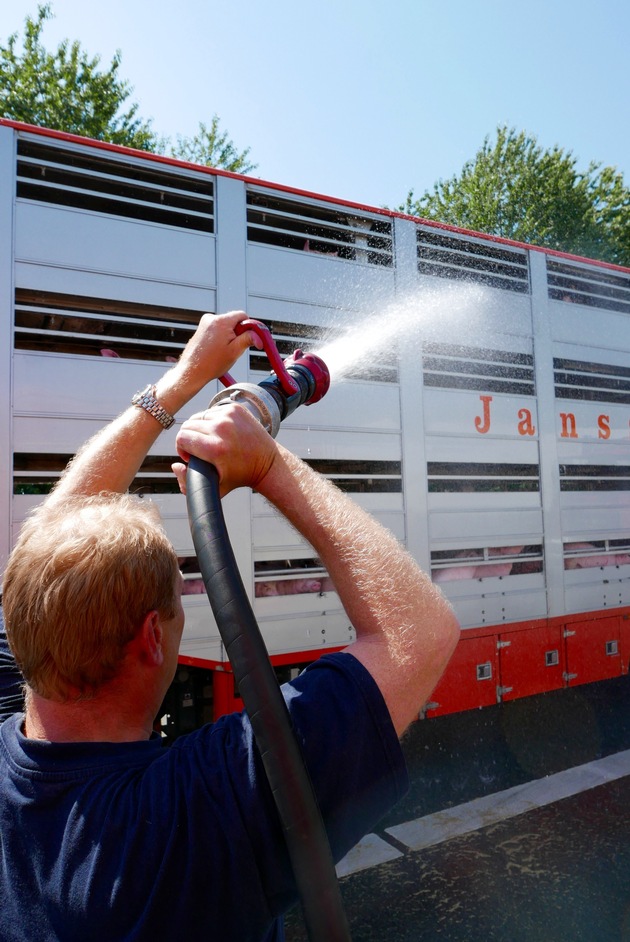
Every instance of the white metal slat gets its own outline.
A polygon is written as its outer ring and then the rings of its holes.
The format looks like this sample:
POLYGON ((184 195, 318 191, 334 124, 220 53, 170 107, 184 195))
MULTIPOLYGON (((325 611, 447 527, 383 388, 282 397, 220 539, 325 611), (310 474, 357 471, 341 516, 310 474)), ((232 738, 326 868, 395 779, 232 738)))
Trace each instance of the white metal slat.
MULTIPOLYGON (((110 173, 67 164, 20 155, 18 167, 17 182, 75 190, 75 188, 66 184, 51 184, 44 178, 40 179, 19 175, 19 164, 25 163, 40 167, 49 167, 72 176, 103 180, 149 190, 154 190, 158 194, 166 190, 175 195, 210 203, 214 202, 214 193, 207 193, 194 189, 186 189, 168 185, 166 175, 164 184, 156 183, 121 174, 110 173)), ((96 190, 80 189, 79 192, 92 193, 99 195, 116 197, 106 191, 96 190)), ((159 201, 154 205, 164 205, 159 201)), ((174 174, 172 180, 178 179, 174 174)), ((151 205, 149 201, 141 201, 151 205)), ((126 164, 120 164, 124 168, 126 164)))
POLYGON ((215 236, 210 233, 161 225, 144 220, 109 216, 75 208, 18 200, 16 206, 15 252, 16 261, 74 269, 84 278, 91 273, 103 273, 187 286, 216 288, 215 236))
MULTIPOLYGON (((155 203, 145 200, 122 197, 112 193, 84 189, 77 187, 70 187, 66 184, 59 184, 48 182, 37 182, 29 180, 22 182, 27 182, 31 185, 39 186, 44 190, 58 190, 62 192, 72 191, 74 193, 108 201, 114 204, 118 203, 127 205, 131 205, 149 209, 155 209, 177 215, 197 217, 201 219, 213 219, 212 215, 194 209, 178 207, 162 203, 155 203)), ((18 196, 20 202, 52 203, 50 205, 58 205, 55 201, 43 199, 34 201, 32 197, 18 196)), ((119 214, 126 218, 124 213, 119 214)))

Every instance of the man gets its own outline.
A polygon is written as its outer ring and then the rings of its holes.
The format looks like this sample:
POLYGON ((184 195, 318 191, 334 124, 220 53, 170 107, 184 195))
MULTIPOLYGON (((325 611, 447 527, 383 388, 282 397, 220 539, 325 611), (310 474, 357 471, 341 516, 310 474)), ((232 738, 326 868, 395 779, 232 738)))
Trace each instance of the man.
MULTIPOLYGON (((149 503, 125 494, 147 452, 171 417, 210 380, 222 375, 257 336, 233 332, 243 312, 205 317, 177 363, 144 395, 81 450, 44 504, 25 524, 5 574, 3 603, 10 645, 26 682, 25 714, 10 714, 0 728, 0 937, 5 942, 63 940, 273 940, 282 938, 281 914, 295 901, 295 889, 279 822, 246 716, 234 714, 177 740, 168 750, 152 732, 154 718, 174 674, 184 619, 177 559, 149 503)), ((176 443, 183 462, 193 454, 217 466, 222 495, 239 486, 253 487, 280 510, 312 545, 332 577, 358 639, 343 652, 324 657, 283 690, 314 784, 336 859, 342 857, 405 791, 406 774, 398 739, 433 690, 456 642, 459 631, 449 605, 392 536, 330 484, 273 440, 244 408, 233 404, 192 417, 180 430, 176 443)), ((0 706, 0 715, 15 709, 15 671, 0 644, 0 706)), ((173 468, 185 490, 185 464, 179 461, 173 468)))

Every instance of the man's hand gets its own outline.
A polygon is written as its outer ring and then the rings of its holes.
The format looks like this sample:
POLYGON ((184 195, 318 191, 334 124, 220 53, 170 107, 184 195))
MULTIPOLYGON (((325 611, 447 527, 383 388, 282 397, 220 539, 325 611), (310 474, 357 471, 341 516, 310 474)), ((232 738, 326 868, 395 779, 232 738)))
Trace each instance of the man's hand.
POLYGON ((242 354, 251 346, 262 349, 262 341, 256 332, 248 330, 239 335, 235 333, 236 326, 248 316, 242 310, 221 315, 204 314, 193 336, 188 342, 177 363, 156 382, 158 399, 170 413, 174 414, 210 382, 225 374, 242 354))
MULTIPOLYGON (((260 489, 278 454, 278 445, 254 416, 243 406, 227 400, 202 413, 197 413, 184 423, 177 437, 177 451, 185 463, 193 455, 215 466, 219 474, 221 497, 238 487, 247 486, 254 490, 260 489)), ((182 493, 186 493, 186 465, 176 462, 172 468, 177 477, 182 493)))

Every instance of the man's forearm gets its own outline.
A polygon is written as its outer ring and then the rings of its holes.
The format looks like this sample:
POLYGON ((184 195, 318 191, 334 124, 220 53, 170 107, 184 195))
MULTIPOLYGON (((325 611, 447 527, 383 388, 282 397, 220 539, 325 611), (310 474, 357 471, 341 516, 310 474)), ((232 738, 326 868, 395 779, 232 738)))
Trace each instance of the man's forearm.
POLYGON ((162 429, 156 419, 140 408, 132 406, 88 441, 77 453, 70 463, 48 499, 49 504, 72 496, 97 494, 102 491, 125 492, 129 487, 149 450, 157 439, 162 429))
MULTIPOLYGON (((363 635, 382 630, 381 595, 396 587, 396 607, 404 607, 407 594, 415 602, 418 594, 433 586, 391 533, 329 482, 314 472, 292 453, 280 448, 281 461, 276 461, 261 491, 305 537, 334 577, 335 587, 342 598, 348 615, 352 618, 356 608, 360 623, 356 628, 363 635), (376 591, 364 593, 369 588, 376 591)), ((387 607, 387 616, 391 614, 391 600, 387 607)))
POLYGON ((312 545, 331 575, 345 610, 357 633, 357 641, 348 650, 364 663, 381 688, 398 732, 403 731, 431 693, 449 658, 458 637, 458 628, 450 605, 392 534, 327 481, 316 474, 295 456, 279 448, 278 457, 259 491, 275 505, 312 545))
MULTIPOLYGON (((66 470, 49 501, 64 499, 69 496, 96 494, 104 490, 123 493, 128 489, 147 454, 163 430, 159 422, 142 408, 132 405, 85 444, 79 451, 66 470)), ((175 369, 156 382, 156 398, 169 414, 174 415, 196 391, 177 383, 178 374, 175 369)))
MULTIPOLYGON (((64 473, 59 483, 48 499, 49 504, 73 495, 91 495, 104 491, 123 492, 128 489, 144 459, 162 431, 162 427, 155 417, 139 406, 130 406, 125 412, 103 429, 82 447, 64 473)), ((223 315, 204 315, 194 335, 188 343, 178 362, 155 381, 155 397, 164 410, 173 417, 209 382, 224 374, 249 345, 260 343, 258 338, 248 330, 236 335, 235 328, 246 317, 242 311, 223 315)), ((136 390, 129 390, 129 400, 136 390)))

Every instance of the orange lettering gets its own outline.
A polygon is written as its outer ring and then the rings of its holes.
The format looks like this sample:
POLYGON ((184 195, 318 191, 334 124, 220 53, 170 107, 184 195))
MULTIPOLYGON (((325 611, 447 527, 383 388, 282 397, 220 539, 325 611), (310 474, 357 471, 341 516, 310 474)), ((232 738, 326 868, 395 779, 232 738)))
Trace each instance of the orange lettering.
POLYGON ((536 431, 535 426, 533 425, 531 413, 529 409, 521 409, 518 413, 519 422, 517 427, 519 435, 526 435, 533 436, 536 431))
POLYGON ((598 416, 598 438, 606 440, 610 438, 610 424, 609 426, 610 419, 608 415, 603 415, 598 416))
POLYGON ((490 428, 490 403, 494 397, 490 396, 482 396, 479 397, 483 405, 483 410, 482 417, 477 416, 474 421, 475 427, 480 434, 484 434, 488 432, 490 428))
POLYGON ((574 413, 560 413, 560 416, 562 423, 561 437, 566 438, 577 438, 576 422, 574 413))

